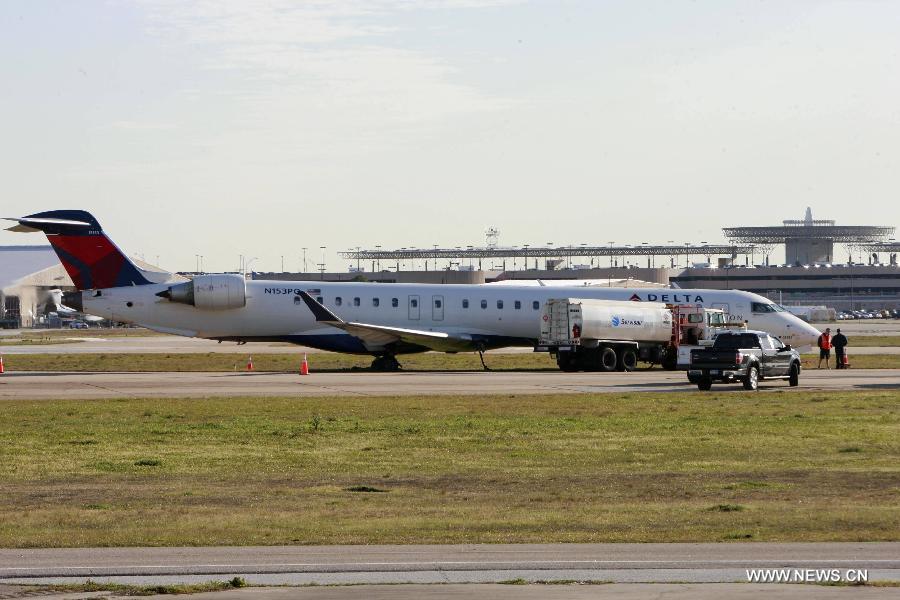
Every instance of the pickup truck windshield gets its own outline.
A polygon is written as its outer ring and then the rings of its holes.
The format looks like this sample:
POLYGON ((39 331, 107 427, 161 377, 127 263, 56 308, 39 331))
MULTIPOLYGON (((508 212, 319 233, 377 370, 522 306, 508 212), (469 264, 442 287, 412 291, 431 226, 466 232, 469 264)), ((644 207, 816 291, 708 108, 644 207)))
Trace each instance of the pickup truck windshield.
POLYGON ((759 348, 760 346, 757 335, 748 333, 732 334, 720 335, 716 337, 713 348, 718 349, 740 349, 759 348))

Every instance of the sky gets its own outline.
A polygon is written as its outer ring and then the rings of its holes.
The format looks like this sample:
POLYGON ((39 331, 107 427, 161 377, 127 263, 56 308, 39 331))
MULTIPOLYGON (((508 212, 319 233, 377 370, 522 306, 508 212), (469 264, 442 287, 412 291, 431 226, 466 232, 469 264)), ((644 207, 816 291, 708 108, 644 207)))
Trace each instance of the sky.
MULTIPOLYGON (((501 245, 717 242, 723 226, 774 224, 803 217, 804 209, 846 225, 900 225, 900 2, 759 1, 268 0, 19 1, 0 2, 0 217, 61 208, 91 211, 121 248, 171 270, 192 270, 202 254, 206 271, 236 270, 241 254, 259 271, 300 269, 304 246, 310 271, 324 252, 329 270, 348 268, 336 251, 350 249, 482 245, 487 227, 499 228, 501 245)), ((0 245, 44 243, 34 235, 0 232, 0 245)))

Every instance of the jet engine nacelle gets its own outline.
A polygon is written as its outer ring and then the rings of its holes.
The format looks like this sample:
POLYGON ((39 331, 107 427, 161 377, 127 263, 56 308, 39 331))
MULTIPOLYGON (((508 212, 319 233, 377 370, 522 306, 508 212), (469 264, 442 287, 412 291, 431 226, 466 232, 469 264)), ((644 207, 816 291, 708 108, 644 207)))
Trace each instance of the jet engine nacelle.
POLYGON ((156 295, 174 302, 191 305, 200 309, 213 310, 220 310, 240 308, 246 306, 246 286, 244 278, 240 275, 221 274, 197 276, 191 281, 171 286, 156 295))

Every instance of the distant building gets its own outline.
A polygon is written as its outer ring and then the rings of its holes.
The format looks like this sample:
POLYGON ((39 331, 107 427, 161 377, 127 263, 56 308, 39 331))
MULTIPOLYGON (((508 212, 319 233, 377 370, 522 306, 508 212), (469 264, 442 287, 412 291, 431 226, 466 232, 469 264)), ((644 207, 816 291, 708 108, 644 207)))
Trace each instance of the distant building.
POLYGON ((43 246, 0 246, 0 319, 4 327, 32 327, 36 317, 43 312, 43 304, 49 299, 44 292, 55 288, 64 290, 73 289, 73 283, 60 263, 56 254, 49 245, 43 246))

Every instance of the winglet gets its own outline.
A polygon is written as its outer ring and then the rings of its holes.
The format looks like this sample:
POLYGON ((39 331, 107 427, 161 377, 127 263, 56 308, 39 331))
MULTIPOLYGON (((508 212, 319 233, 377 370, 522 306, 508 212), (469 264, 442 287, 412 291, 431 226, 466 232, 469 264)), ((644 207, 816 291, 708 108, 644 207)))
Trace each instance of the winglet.
POLYGON ((304 301, 315 317, 317 322, 334 323, 341 323, 345 322, 324 306, 318 302, 306 292, 301 290, 299 291, 299 295, 304 301))

